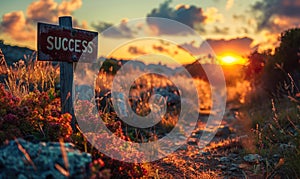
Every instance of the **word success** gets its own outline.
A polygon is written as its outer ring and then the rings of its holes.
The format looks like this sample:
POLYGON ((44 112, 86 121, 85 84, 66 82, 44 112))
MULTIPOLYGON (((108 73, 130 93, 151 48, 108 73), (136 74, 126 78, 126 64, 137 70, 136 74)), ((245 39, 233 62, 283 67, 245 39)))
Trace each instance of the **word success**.
POLYGON ((70 39, 61 37, 49 36, 47 38, 47 49, 50 50, 60 50, 73 52, 82 53, 93 53, 93 47, 94 45, 92 41, 89 41, 77 39, 70 39))

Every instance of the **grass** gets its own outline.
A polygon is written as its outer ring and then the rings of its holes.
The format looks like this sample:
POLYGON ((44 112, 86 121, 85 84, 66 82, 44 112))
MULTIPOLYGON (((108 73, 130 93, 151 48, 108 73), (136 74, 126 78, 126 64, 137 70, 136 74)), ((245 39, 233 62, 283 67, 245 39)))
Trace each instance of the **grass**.
MULTIPOLYGON (((258 88, 253 89, 248 81, 236 80, 227 87, 228 103, 232 103, 242 105, 241 110, 241 117, 245 126, 243 133, 249 133, 253 137, 253 141, 243 148, 251 150, 245 152, 255 152, 265 157, 266 173, 266 177, 282 176, 284 171, 289 178, 295 176, 300 178, 300 129, 300 93, 299 89, 294 89, 293 93, 287 92, 281 97, 270 99, 258 88), (276 161, 274 155, 280 156, 276 161)), ((4 64, 5 69, 1 68, 3 75, 6 75, 6 87, 13 95, 21 99, 29 95, 31 91, 53 91, 59 80, 59 70, 58 66, 54 66, 49 62, 38 62, 31 57, 26 57, 24 61, 22 59, 9 68, 4 64)), ((211 98, 211 90, 208 83, 199 79, 188 79, 182 76, 174 76, 170 79, 162 78, 152 74, 141 76, 136 80, 131 89, 130 93, 137 98, 131 100, 131 104, 136 112, 142 115, 146 115, 149 111, 150 107, 148 102, 149 98, 153 92, 153 88, 174 88, 173 93, 180 93, 171 82, 176 81, 186 88, 184 91, 188 91, 192 80, 196 87, 200 103, 199 111, 211 108, 212 103, 211 98)), ((121 129, 118 129, 118 135, 123 136, 129 140, 139 142, 144 142, 150 140, 156 140, 170 131, 175 126, 177 121, 176 114, 180 108, 174 108, 166 115, 162 119, 161 123, 155 127, 143 130, 140 130, 121 123, 121 129)), ((98 75, 95 82, 95 94, 105 93, 106 96, 99 96, 99 100, 106 99, 105 107, 101 114, 105 122, 112 124, 111 128, 115 128, 115 122, 121 121, 115 113, 109 110, 110 100, 108 92, 111 88, 114 75, 102 70, 98 75)), ((96 153, 94 148, 86 140, 81 134, 77 133, 73 135, 74 142, 82 151, 96 153)), ((146 164, 142 166, 148 171, 148 177, 157 178, 161 177, 158 169, 151 168, 151 164, 146 164)), ((203 172, 203 178, 215 178, 215 174, 203 172)), ((126 82, 127 77, 125 76, 120 80, 126 82)), ((102 155, 96 154, 95 159, 102 155)), ((295 81, 289 80, 292 84, 295 81)), ((118 167, 124 164, 117 164, 118 167)))
MULTIPOLYGON (((39 62, 31 56, 12 64, 14 65, 9 67, 4 63, 5 70, 1 73, 5 78, 5 84, 7 91, 22 101, 32 96, 32 92, 36 93, 43 92, 50 94, 49 91, 52 93, 57 85, 59 78, 59 70, 58 66, 54 66, 49 62, 39 62)), ((140 78, 135 81, 136 86, 142 86, 142 88, 138 88, 136 93, 140 100, 135 109, 137 111, 141 114, 147 113, 149 109, 148 103, 143 101, 148 100, 153 88, 166 88, 174 85, 170 81, 175 80, 188 89, 191 82, 194 81, 197 87, 201 101, 201 109, 209 108, 211 104, 210 99, 210 89, 206 82, 198 79, 187 79, 181 76, 177 76, 170 80, 165 78, 159 78, 154 75, 147 75, 140 78), (148 95, 142 95, 148 92, 148 95)), ((129 140, 141 142, 149 140, 157 140, 159 135, 163 135, 172 129, 176 124, 176 116, 178 108, 174 108, 172 113, 166 115, 158 126, 145 130, 138 130, 127 126, 123 124, 121 129, 114 129, 116 122, 120 121, 114 112, 108 111, 102 114, 107 124, 121 136, 129 140)), ((112 174, 116 176, 121 176, 134 175, 130 172, 139 172, 139 168, 150 169, 145 165, 141 164, 128 164, 112 161, 106 157, 102 158, 104 154, 99 154, 85 139, 81 134, 76 133, 72 135, 72 141, 83 151, 92 153, 95 160, 100 156, 105 162, 109 163, 108 167, 110 167, 112 174), (119 167, 126 171, 119 172, 119 167)), ((101 70, 96 79, 95 92, 100 93, 111 89, 111 83, 114 76, 101 70)), ((67 174, 67 171, 62 170, 61 166, 56 166, 58 170, 67 174)), ((126 81, 126 77, 124 77, 123 81, 126 81)), ((4 56, 3 59, 5 63, 4 56)))
POLYGON ((42 91, 47 91, 51 89, 55 89, 55 85, 58 81, 59 72, 57 71, 59 70, 58 66, 54 66, 49 62, 39 62, 34 59, 32 54, 32 56, 25 56, 25 60, 21 60, 13 64, 13 66, 7 67, 6 73, 7 77, 5 81, 8 89, 13 95, 22 99, 25 96, 31 91, 37 90, 42 91))
MULTIPOLYGON (((135 80, 131 87, 129 94, 130 105, 136 114, 143 116, 145 116, 149 114, 151 110, 151 107, 148 102, 153 93, 155 92, 154 89, 161 89, 169 92, 179 97, 180 99, 180 91, 189 91, 192 83, 196 86, 200 102, 198 111, 205 109, 210 109, 212 104, 211 99, 211 91, 210 87, 208 83, 200 79, 189 79, 183 76, 179 75, 172 76, 170 79, 152 74, 148 74, 142 76, 135 80), (171 82, 175 81, 180 84, 179 86, 185 89, 179 89, 171 82)), ((167 104, 167 114, 163 116, 160 123, 154 127, 150 128, 142 129, 137 129, 126 124, 121 121, 125 134, 129 136, 132 140, 137 142, 150 140, 152 138, 159 138, 159 136, 163 136, 167 133, 173 129, 177 122, 180 109, 176 104, 167 104)), ((111 90, 113 81, 114 75, 108 73, 103 71, 100 71, 96 79, 95 86, 96 91, 96 95, 100 100, 104 98, 103 94, 111 90)), ((112 117, 118 119, 116 115, 109 110, 110 106, 107 106, 102 114, 102 116, 108 115, 112 117)), ((121 83, 126 83, 128 76, 123 76, 119 81, 122 86, 126 86, 121 83)), ((109 101, 108 104, 112 104, 109 101)), ((191 105, 191 110, 193 107, 191 105)))
POLYGON ((249 93, 247 104, 244 105, 243 112, 243 120, 250 121, 248 129, 250 128, 254 137, 254 143, 256 150, 256 152, 266 158, 265 163, 266 163, 267 171, 266 176, 271 178, 277 176, 291 178, 300 178, 300 111, 300 91, 297 89, 293 89, 294 93, 286 90, 280 97, 274 98, 262 97, 258 94, 249 93), (277 158, 273 156, 278 156, 277 158), (256 97, 260 96, 260 98, 256 97))

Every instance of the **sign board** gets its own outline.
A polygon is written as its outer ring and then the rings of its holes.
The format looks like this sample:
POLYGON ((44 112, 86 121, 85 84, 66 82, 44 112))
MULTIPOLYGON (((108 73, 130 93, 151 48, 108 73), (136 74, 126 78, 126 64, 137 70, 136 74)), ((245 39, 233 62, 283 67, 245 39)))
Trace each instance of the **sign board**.
POLYGON ((89 31, 59 26, 60 25, 55 25, 42 23, 38 23, 37 46, 38 44, 38 60, 43 61, 50 61, 73 62, 78 62, 80 58, 80 62, 92 62, 97 59, 98 51, 98 33, 96 32, 89 31))

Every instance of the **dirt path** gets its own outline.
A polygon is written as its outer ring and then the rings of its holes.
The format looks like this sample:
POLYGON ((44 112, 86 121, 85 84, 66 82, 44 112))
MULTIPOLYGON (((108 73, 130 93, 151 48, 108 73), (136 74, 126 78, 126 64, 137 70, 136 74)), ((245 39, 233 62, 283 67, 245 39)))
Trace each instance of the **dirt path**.
POLYGON ((199 124, 185 145, 170 155, 153 163, 152 166, 154 170, 154 177, 157 178, 263 178, 262 170, 264 170, 261 157, 257 155, 248 155, 245 151, 249 152, 249 144, 251 141, 247 134, 240 132, 243 127, 243 123, 239 122, 235 115, 237 113, 237 109, 232 108, 227 111, 222 122, 222 124, 219 128, 217 133, 212 141, 202 150, 197 146, 198 142, 197 138, 202 134, 205 125, 202 121, 206 121, 204 116, 199 120, 199 124))

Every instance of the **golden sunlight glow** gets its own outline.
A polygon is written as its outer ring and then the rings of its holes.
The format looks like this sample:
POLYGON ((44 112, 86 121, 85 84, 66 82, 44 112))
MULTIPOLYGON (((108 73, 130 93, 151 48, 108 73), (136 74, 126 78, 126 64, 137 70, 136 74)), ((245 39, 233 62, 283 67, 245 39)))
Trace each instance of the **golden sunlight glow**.
POLYGON ((221 59, 223 63, 227 64, 231 64, 237 61, 238 60, 234 57, 230 56, 226 56, 221 59))
POLYGON ((247 60, 239 56, 235 55, 225 55, 220 57, 219 56, 219 61, 221 65, 233 65, 237 64, 244 65, 246 64, 247 60))
POLYGON ((147 64, 151 64, 152 63, 156 64, 160 62, 163 64, 174 67, 174 65, 185 64, 189 64, 195 62, 195 57, 194 57, 189 53, 175 44, 168 43, 167 45, 162 44, 162 42, 156 39, 142 39, 140 40, 136 40, 125 44, 119 47, 107 55, 107 58, 111 58, 124 59, 128 60, 131 59, 147 59, 147 64), (160 60, 160 55, 164 56, 168 56, 170 58, 174 60, 175 61, 169 61, 161 59, 160 60), (158 55, 154 58, 154 54, 158 55), (147 55, 151 55, 151 58, 147 58, 150 56, 147 55), (144 58, 143 56, 148 56, 148 57, 144 58))

